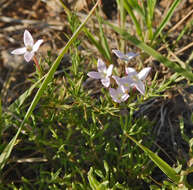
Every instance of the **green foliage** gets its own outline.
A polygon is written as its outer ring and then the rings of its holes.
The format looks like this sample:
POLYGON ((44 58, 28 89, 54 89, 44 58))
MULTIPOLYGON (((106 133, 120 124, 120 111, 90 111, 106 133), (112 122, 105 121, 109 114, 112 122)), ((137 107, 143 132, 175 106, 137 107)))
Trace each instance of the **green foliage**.
POLYGON ((16 134, 12 139, 0 156, 0 167, 2 170, 6 161, 9 157, 13 148, 17 138, 21 131, 25 123, 29 118, 42 95, 48 84, 51 80, 64 55, 67 51, 72 43, 74 42, 84 26, 88 20, 91 16, 95 9, 98 4, 97 2, 96 5, 89 14, 86 18, 85 20, 78 28, 71 38, 63 49, 62 51, 53 64, 45 78, 41 85, 32 102, 18 130, 16 134))
MULTIPOLYGON (((28 89, 5 110, 0 101, 0 129, 1 141, 0 148, 1 152, 0 159, 1 172, 0 189, 27 190, 45 189, 56 190, 62 189, 85 190, 104 190, 127 189, 135 190, 149 188, 153 190, 160 189, 191 189, 191 183, 187 180, 192 172, 192 166, 185 168, 186 161, 178 159, 178 167, 174 168, 158 156, 159 150, 155 154, 152 150, 155 138, 152 134, 153 122, 145 115, 136 116, 136 113, 144 102, 157 97, 163 97, 166 90, 172 88, 185 77, 191 81, 193 80, 192 72, 171 61, 154 49, 153 45, 158 44, 158 38, 164 28, 169 21, 179 2, 175 0, 171 6, 168 12, 154 32, 153 27, 153 22, 156 4, 156 0, 138 1, 126 0, 117 0, 121 20, 120 28, 110 25, 121 37, 120 47, 124 52, 127 40, 139 48, 148 55, 153 57, 175 72, 169 78, 165 77, 160 82, 157 71, 153 76, 151 81, 146 87, 146 93, 144 97, 132 92, 127 102, 119 104, 113 102, 106 88, 98 89, 98 84, 92 83, 91 87, 86 85, 87 73, 91 66, 85 64, 88 58, 82 55, 79 48, 82 44, 81 38, 77 37, 82 30, 88 40, 94 45, 105 60, 112 64, 111 48, 103 28, 103 19, 97 14, 99 29, 97 36, 89 31, 85 25, 95 9, 91 10, 85 21, 81 24, 76 14, 69 11, 62 2, 64 9, 67 14, 72 35, 68 42, 54 62, 50 52, 44 63, 49 66, 49 71, 41 79, 37 74, 32 77, 32 86, 28 89), (135 26, 137 36, 131 36, 125 26, 126 18, 126 11, 130 16, 135 26), (67 66, 61 66, 59 73, 56 72, 64 54, 68 51, 72 62, 67 66), (155 182, 153 174, 158 166, 166 175, 162 181, 155 182), (147 26, 148 40, 146 37, 145 30, 147 26), (140 15, 140 21, 135 11, 140 15)), ((193 139, 188 137, 184 131, 184 120, 180 119, 180 128, 182 137, 190 146, 189 154, 192 155, 193 149, 193 139)), ((89 56, 89 62, 96 63, 97 56, 89 56)), ((190 26, 188 24, 184 32, 183 29, 178 41, 190 26)))

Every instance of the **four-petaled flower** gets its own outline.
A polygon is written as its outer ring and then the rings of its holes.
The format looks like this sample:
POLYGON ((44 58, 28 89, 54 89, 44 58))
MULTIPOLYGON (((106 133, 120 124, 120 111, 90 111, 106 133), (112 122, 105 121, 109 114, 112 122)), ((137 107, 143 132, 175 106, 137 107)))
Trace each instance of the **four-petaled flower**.
POLYGON ((113 54, 114 52, 116 56, 121 59, 125 61, 128 61, 139 55, 140 54, 132 53, 134 52, 129 52, 125 54, 124 55, 121 51, 117 50, 112 50, 113 54))
POLYGON ((97 66, 98 72, 89 72, 87 75, 91 78, 97 79, 101 79, 102 84, 106 87, 109 87, 110 83, 110 76, 112 75, 113 65, 111 64, 108 68, 107 70, 105 63, 100 59, 98 59, 97 66))
POLYGON ((34 45, 34 41, 33 38, 28 30, 25 30, 24 33, 24 43, 25 47, 20 48, 16 49, 11 52, 13 54, 18 54, 16 55, 24 54, 24 57, 27 62, 28 62, 33 58, 34 54, 39 48, 43 41, 42 39, 38 40, 34 45))
POLYGON ((126 70, 126 74, 128 75, 128 79, 131 86, 134 86, 143 96, 145 93, 145 86, 143 82, 142 81, 146 79, 147 76, 151 69, 150 67, 145 68, 143 69, 138 73, 137 74, 136 70, 130 67, 127 67, 126 70))
POLYGON ((124 92, 120 86, 119 85, 117 89, 111 88, 109 88, 109 92, 111 97, 112 97, 113 101, 119 103, 123 102, 127 100, 129 96, 128 94, 124 92))
POLYGON ((123 90, 123 92, 127 93, 125 92, 129 93, 128 92, 131 87, 131 79, 127 76, 121 78, 117 76, 114 76, 113 74, 112 78, 116 81, 117 85, 123 90))

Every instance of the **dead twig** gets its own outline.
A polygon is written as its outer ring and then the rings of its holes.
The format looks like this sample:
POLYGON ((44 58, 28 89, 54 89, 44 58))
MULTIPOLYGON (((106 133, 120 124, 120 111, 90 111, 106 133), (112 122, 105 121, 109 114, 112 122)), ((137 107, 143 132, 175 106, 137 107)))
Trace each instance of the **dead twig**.
POLYGON ((181 20, 168 31, 168 33, 170 33, 180 26, 187 18, 193 14, 193 8, 189 13, 184 16, 181 20))
POLYGON ((20 25, 10 26, 3 28, 0 29, 0 32, 11 32, 24 29, 26 28, 26 25, 33 25, 33 27, 35 27, 39 29, 44 28, 49 28, 57 30, 63 30, 63 28, 65 24, 64 22, 54 21, 56 20, 52 21, 44 22, 36 20, 20 19, 15 19, 8 17, 0 16, 0 21, 7 23, 12 23, 12 24, 16 23, 17 24, 22 24, 20 25))

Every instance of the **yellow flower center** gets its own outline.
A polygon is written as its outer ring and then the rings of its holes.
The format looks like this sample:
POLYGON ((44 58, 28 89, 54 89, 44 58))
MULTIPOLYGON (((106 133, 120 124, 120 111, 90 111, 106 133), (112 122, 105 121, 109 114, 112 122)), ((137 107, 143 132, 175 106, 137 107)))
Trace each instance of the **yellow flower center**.
POLYGON ((106 78, 107 74, 105 72, 101 72, 101 76, 102 78, 106 78))
POLYGON ((129 84, 128 83, 124 83, 124 84, 125 87, 129 87, 129 84))
POLYGON ((132 78, 135 82, 139 81, 139 78, 135 75, 133 75, 132 78))
POLYGON ((118 100, 121 100, 122 94, 120 92, 117 97, 118 100))

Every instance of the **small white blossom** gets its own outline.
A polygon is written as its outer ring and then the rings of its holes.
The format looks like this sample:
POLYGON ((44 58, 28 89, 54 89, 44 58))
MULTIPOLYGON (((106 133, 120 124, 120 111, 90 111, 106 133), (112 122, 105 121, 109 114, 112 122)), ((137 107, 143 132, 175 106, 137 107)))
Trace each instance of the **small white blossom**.
POLYGON ((145 68, 143 69, 138 73, 137 74, 136 70, 130 67, 129 67, 127 68, 126 69, 126 74, 128 75, 129 81, 131 85, 132 86, 136 87, 136 88, 143 96, 145 93, 145 86, 143 82, 141 81, 145 80, 151 69, 150 67, 145 68))
POLYGON ((87 74, 90 78, 99 79, 100 79, 102 83, 105 87, 109 87, 110 83, 110 76, 112 75, 113 65, 111 64, 108 68, 107 70, 105 63, 100 59, 98 59, 97 66, 98 72, 93 72, 95 71, 90 72, 87 74))
POLYGON ((113 101, 119 103, 126 101, 128 99, 129 95, 122 90, 122 88, 120 88, 119 85, 117 89, 111 88, 109 88, 109 92, 111 97, 112 97, 113 101))
POLYGON ((21 55, 19 54, 24 54, 24 57, 27 62, 28 62, 33 58, 34 54, 39 48, 43 41, 42 39, 38 40, 34 45, 34 41, 33 38, 28 30, 25 30, 24 33, 24 43, 25 47, 20 48, 16 49, 11 52, 12 54, 21 55))
POLYGON ((119 58, 125 61, 129 61, 135 57, 139 55, 140 54, 132 53, 134 52, 129 52, 125 54, 124 55, 121 51, 117 50, 112 50, 113 53, 119 58))

